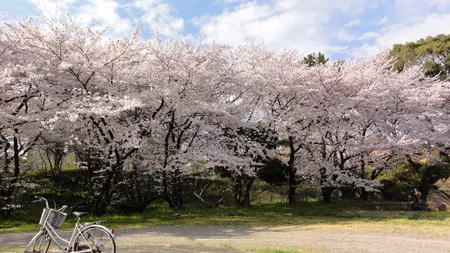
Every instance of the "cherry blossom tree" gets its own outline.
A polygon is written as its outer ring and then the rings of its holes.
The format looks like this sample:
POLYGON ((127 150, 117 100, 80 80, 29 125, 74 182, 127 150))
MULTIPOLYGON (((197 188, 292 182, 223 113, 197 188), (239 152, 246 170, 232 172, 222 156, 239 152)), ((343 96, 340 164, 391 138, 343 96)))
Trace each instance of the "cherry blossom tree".
MULTIPOLYGON (((302 175, 319 175, 325 202, 330 200, 331 192, 335 189, 349 186, 358 189, 364 196, 366 191, 375 191, 380 185, 374 180, 380 172, 380 166, 372 170, 372 177, 366 178, 367 163, 382 162, 376 151, 397 152, 401 150, 403 154, 410 154, 425 144, 426 139, 434 135, 430 130, 430 116, 423 120, 425 114, 440 115, 441 122, 448 120, 448 116, 443 116, 442 111, 432 109, 431 105, 448 101, 442 95, 449 91, 444 88, 445 84, 436 80, 424 78, 420 69, 411 69, 402 74, 392 71, 386 54, 381 54, 371 59, 341 62, 338 67, 334 64, 327 64, 305 68, 299 62, 295 51, 277 53, 258 48, 250 47, 249 62, 254 84, 259 89, 254 92, 254 100, 259 102, 258 111, 276 127, 277 131, 284 133, 287 143, 289 158, 287 162, 290 169, 289 185, 290 189, 288 196, 291 203, 295 201, 296 176, 299 168, 303 168, 302 175)), ((445 124, 437 123, 431 128, 441 134, 445 133, 445 124), (442 127, 438 132, 435 128, 436 124, 442 127)))
POLYGON ((256 119, 262 118, 273 130, 281 134, 286 141, 286 145, 288 152, 287 164, 288 166, 288 183, 289 187, 288 196, 289 203, 295 202, 295 196, 296 186, 303 180, 303 176, 299 176, 297 163, 301 163, 304 139, 309 135, 309 123, 307 117, 309 107, 308 104, 313 97, 310 96, 313 87, 307 85, 308 70, 299 53, 293 50, 278 52, 267 50, 261 45, 250 44, 246 49, 246 64, 245 68, 248 75, 249 97, 251 112, 250 116, 256 119))
POLYGON ((213 44, 206 48, 203 44, 191 45, 184 42, 173 40, 165 41, 156 40, 148 44, 145 50, 144 62, 140 67, 139 73, 148 73, 141 76, 140 82, 146 86, 147 92, 139 94, 142 101, 156 101, 155 106, 146 105, 143 109, 152 117, 143 117, 140 126, 142 132, 151 133, 146 136, 146 147, 140 152, 146 152, 154 169, 160 174, 163 198, 167 201, 170 207, 180 207, 183 203, 184 185, 192 173, 189 169, 193 164, 205 159, 205 155, 201 151, 207 148, 205 140, 210 139, 213 134, 210 127, 217 124, 221 124, 225 121, 233 121, 235 117, 235 106, 230 98, 233 94, 237 80, 234 65, 234 57, 232 52, 228 52, 228 47, 213 44))
POLYGON ((10 214, 15 205, 15 190, 20 184, 19 178, 21 174, 20 161, 34 145, 38 139, 41 131, 40 120, 48 116, 45 96, 42 95, 41 86, 39 80, 39 76, 31 71, 29 66, 33 64, 33 60, 22 55, 22 50, 20 42, 10 31, 7 27, 3 26, 0 29, 0 37, 1 55, 0 66, 1 70, 0 79, 0 105, 2 109, 0 113, 0 134, 2 150, 3 166, 0 176, 0 180, 2 184, 2 195, 1 207, 6 215, 10 214))
POLYGON ((338 69, 333 66, 325 66, 317 68, 315 74, 310 77, 311 81, 318 84, 323 90, 315 95, 318 108, 322 107, 314 117, 316 119, 313 125, 315 138, 310 142, 312 147, 317 146, 310 153, 317 165, 320 175, 324 201, 329 202, 331 193, 333 189, 349 186, 360 191, 361 197, 366 198, 366 191, 376 191, 380 186, 374 179, 379 172, 378 168, 372 170, 371 178, 367 178, 366 172, 374 162, 387 162, 377 154, 386 152, 409 157, 413 153, 427 145, 426 137, 432 135, 427 122, 422 119, 424 114, 435 113, 429 106, 441 100, 442 88, 442 83, 434 79, 423 78, 421 70, 417 68, 410 69, 404 73, 398 73, 392 70, 386 54, 381 54, 373 58, 352 62, 348 61, 338 69))
MULTIPOLYGON (((253 43, 233 48, 226 45, 193 43, 172 39, 162 40, 157 34, 153 40, 140 40, 138 26, 129 38, 112 39, 104 32, 80 26, 69 17, 64 21, 44 17, 38 21, 29 20, 2 24, 0 29, 0 143, 2 150, 2 195, 9 199, 1 207, 14 206, 12 196, 21 172, 20 159, 38 142, 53 145, 55 140, 65 147, 69 144, 86 167, 90 189, 89 203, 95 212, 104 213, 107 206, 124 197, 125 182, 144 183, 128 177, 132 171, 159 185, 151 197, 133 197, 129 194, 126 198, 147 202, 161 196, 172 208, 182 207, 187 184, 202 175, 198 168, 211 172, 213 168, 221 167, 235 178, 235 196, 238 203, 249 204, 249 192, 259 167, 268 156, 268 150, 276 147, 272 143, 277 139, 286 144, 280 148, 287 154, 282 158, 288 166, 289 203, 294 203, 297 184, 315 178, 320 181, 324 200, 328 202, 333 190, 350 188, 366 199, 367 193, 378 189, 380 185, 375 179, 394 157, 401 157, 411 162, 415 153, 432 148, 448 154, 449 132, 449 83, 433 78, 424 77, 421 68, 411 67, 399 73, 393 70, 386 53, 367 59, 306 66, 297 50, 274 51, 253 43)), ((130 190, 140 191, 136 186, 130 190)))
MULTIPOLYGON (((30 133, 38 136, 33 138, 29 135, 22 138, 28 140, 28 149, 21 150, 14 148, 23 154, 33 146, 42 131, 35 131, 41 129, 53 130, 53 125, 59 121, 90 110, 94 111, 100 107, 93 106, 107 103, 116 104, 115 99, 104 97, 105 91, 109 92, 121 90, 122 79, 114 80, 116 69, 120 69, 121 64, 125 64, 133 53, 128 54, 128 48, 137 34, 133 34, 132 38, 105 45, 103 33, 80 28, 69 16, 66 23, 60 23, 59 20, 42 18, 39 23, 29 20, 3 24, 2 43, 5 55, 10 55, 10 59, 3 64, 2 86, 5 90, 2 102, 9 106, 8 110, 2 110, 2 117, 11 118, 3 121, 9 123, 10 135, 15 140, 18 134, 24 132, 19 130, 16 126, 27 126, 32 128, 30 133)), ((19 172, 19 162, 15 158, 15 175, 19 172)), ((116 76, 127 76, 121 73, 116 76)), ((5 125, 3 132, 7 130, 5 125)))

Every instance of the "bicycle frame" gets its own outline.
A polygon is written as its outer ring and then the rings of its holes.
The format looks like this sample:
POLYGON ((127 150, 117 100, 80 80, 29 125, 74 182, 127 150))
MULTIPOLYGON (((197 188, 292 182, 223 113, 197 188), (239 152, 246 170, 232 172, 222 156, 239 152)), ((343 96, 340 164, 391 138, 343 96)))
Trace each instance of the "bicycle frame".
MULTIPOLYGON (((51 225, 49 221, 50 215, 48 215, 45 220, 41 228, 40 232, 37 233, 27 246, 26 249, 30 248, 36 239, 43 234, 49 236, 50 238, 61 251, 65 253, 69 252, 73 252, 74 245, 77 238, 83 238, 84 242, 89 245, 87 240, 83 234, 82 230, 91 227, 102 227, 106 231, 110 231, 105 227, 98 224, 104 221, 100 221, 85 223, 80 223, 80 218, 78 218, 73 230, 71 237, 69 241, 63 238, 57 233, 55 228, 51 225), (64 247, 65 244, 68 247, 64 247)), ((78 253, 87 253, 92 252, 93 249, 90 245, 88 250, 76 251, 78 253)), ((47 200, 44 198, 38 197, 42 200, 39 201, 45 201, 47 208, 49 208, 47 200)), ((63 207, 57 211, 62 211, 68 206, 63 206, 63 207)), ((113 233, 109 233, 112 238, 116 238, 113 233)))
MULTIPOLYGON (((78 219, 73 230, 70 241, 67 240, 61 237, 51 225, 46 221, 42 227, 40 232, 33 238, 30 243, 32 243, 34 239, 38 237, 43 233, 47 233, 50 237, 51 239, 62 252, 71 252, 71 250, 74 244, 77 237, 86 226, 85 224, 80 224, 79 219, 78 219), (66 248, 64 244, 68 246, 66 248), (61 244, 59 243, 62 242, 61 244)), ((90 252, 90 250, 88 251, 79 251, 82 252, 90 252)), ((32 245, 28 245, 27 248, 30 246, 32 245)), ((85 237, 84 240, 86 240, 85 237)), ((92 223, 88 224, 89 225, 92 223)))

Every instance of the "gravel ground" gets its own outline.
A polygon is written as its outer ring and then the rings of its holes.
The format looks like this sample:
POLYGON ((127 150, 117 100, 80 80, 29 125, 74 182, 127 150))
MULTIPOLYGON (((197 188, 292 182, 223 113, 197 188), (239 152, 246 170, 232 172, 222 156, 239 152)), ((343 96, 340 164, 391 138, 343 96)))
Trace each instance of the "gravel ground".
MULTIPOLYGON (((433 253, 450 252, 450 238, 432 236, 428 234, 397 232, 391 232, 385 233, 377 232, 316 229, 298 227, 274 228, 253 228, 238 226, 164 226, 158 227, 127 229, 116 229, 118 252, 213 252, 234 253, 246 251, 256 251, 260 249, 299 250, 303 252, 318 252, 347 253, 351 252, 366 253, 382 252, 387 253, 433 253)), ((13 249, 22 248, 33 235, 32 233, 0 233, 0 252, 5 252, 5 249, 13 249)))

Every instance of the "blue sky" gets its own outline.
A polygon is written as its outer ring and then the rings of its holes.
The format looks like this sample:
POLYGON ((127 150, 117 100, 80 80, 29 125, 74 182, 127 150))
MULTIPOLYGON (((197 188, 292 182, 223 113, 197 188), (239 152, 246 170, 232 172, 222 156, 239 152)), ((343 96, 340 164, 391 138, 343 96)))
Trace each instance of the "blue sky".
POLYGON ((45 15, 56 12, 63 17, 67 12, 82 24, 101 28, 109 27, 112 34, 119 36, 130 34, 137 22, 141 21, 142 35, 143 39, 150 39, 156 28, 163 35, 169 37, 178 37, 188 40, 195 40, 199 38, 206 43, 216 42, 234 45, 242 44, 250 40, 263 41, 267 47, 274 49, 295 48, 306 54, 312 52, 323 52, 332 59, 351 57, 364 57, 375 54, 381 50, 390 48, 394 43, 402 43, 441 33, 450 33, 450 0, 255 0, 251 1, 243 0, 69 0, 0 0, 0 14, 3 20, 23 19, 41 13, 45 15))

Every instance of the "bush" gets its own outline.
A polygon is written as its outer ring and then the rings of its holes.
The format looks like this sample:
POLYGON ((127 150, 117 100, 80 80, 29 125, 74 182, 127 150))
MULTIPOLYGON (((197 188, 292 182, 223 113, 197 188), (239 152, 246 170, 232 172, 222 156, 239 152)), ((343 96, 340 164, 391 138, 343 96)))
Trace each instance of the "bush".
POLYGON ((380 182, 383 186, 381 190, 381 194, 385 200, 395 200, 402 201, 410 199, 410 195, 413 188, 419 189, 425 198, 429 191, 435 188, 434 184, 441 179, 447 179, 450 175, 450 168, 447 163, 437 163, 435 164, 419 164, 415 167, 408 164, 403 164, 399 167, 381 176, 380 182))

